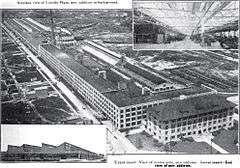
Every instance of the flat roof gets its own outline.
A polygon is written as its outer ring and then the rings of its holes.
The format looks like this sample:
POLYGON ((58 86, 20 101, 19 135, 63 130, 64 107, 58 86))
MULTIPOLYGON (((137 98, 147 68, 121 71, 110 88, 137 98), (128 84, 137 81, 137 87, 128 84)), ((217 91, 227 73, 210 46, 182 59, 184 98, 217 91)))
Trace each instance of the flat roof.
POLYGON ((191 116, 218 110, 226 108, 232 108, 236 106, 236 105, 226 100, 226 98, 220 95, 216 94, 209 94, 209 95, 187 98, 180 100, 181 99, 175 100, 170 101, 172 102, 167 102, 154 107, 148 109, 148 113, 149 113, 156 117, 161 121, 165 121, 191 116))
POLYGON ((90 53, 100 59, 103 60, 103 61, 108 63, 112 65, 116 65, 117 64, 119 60, 109 56, 108 55, 101 52, 102 51, 98 51, 98 50, 93 48, 86 45, 82 47, 83 50, 88 52, 89 53, 90 53))
POLYGON ((62 51, 56 47, 50 44, 43 44, 45 45, 41 45, 44 49, 48 51, 55 56, 60 61, 66 66, 72 70, 75 73, 81 77, 100 92, 102 93, 104 92, 108 92, 114 90, 118 89, 117 88, 114 84, 109 81, 97 76, 95 73, 83 65, 79 63, 70 56, 62 51))
POLYGON ((131 96, 131 91, 125 90, 114 92, 112 92, 104 93, 104 95, 119 107, 131 106, 132 105, 139 104, 156 101, 159 100, 171 99, 177 97, 178 97, 181 95, 190 95, 202 93, 206 93, 212 91, 210 90, 205 88, 201 88, 192 86, 193 87, 181 89, 170 91, 162 92, 150 95, 148 95, 134 94, 140 96, 131 96))
POLYGON ((201 93, 206 92, 210 92, 210 90, 205 88, 193 87, 166 92, 158 93, 150 95, 141 95, 141 90, 140 88, 136 89, 136 87, 134 88, 130 88, 123 90, 118 90, 118 89, 117 85, 109 80, 106 80, 102 78, 97 76, 94 72, 85 66, 79 63, 70 56, 54 46, 50 44, 46 44, 42 45, 42 47, 51 53, 56 56, 56 58, 78 75, 86 81, 95 88, 119 107, 123 107, 138 104, 149 102, 177 97, 181 95, 188 95, 201 93))

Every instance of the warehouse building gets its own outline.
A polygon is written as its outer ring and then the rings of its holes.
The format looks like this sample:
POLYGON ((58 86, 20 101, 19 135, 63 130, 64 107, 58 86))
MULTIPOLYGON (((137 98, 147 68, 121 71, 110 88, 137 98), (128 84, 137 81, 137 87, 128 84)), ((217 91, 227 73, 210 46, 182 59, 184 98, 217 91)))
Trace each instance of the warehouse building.
POLYGON ((165 144, 171 141, 177 141, 183 138, 191 137, 213 132, 222 129, 222 128, 227 129, 233 126, 233 120, 234 108, 236 105, 226 100, 226 98, 216 94, 211 95, 191 98, 185 98, 162 104, 152 108, 148 109, 146 122, 144 123, 146 132, 151 135, 160 142, 165 144))
POLYGON ((18 146, 8 145, 8 148, 6 152, 2 152, 2 160, 5 161, 53 161, 70 160, 74 159, 75 160, 79 160, 83 159, 84 160, 100 160, 104 159, 104 155, 95 153, 84 149, 74 145, 65 142, 58 146, 56 146, 43 143, 42 142, 42 146, 36 146, 25 144, 21 145, 23 146, 18 146))
POLYGON ((182 85, 168 79, 160 75, 138 66, 136 62, 134 63, 116 53, 111 51, 96 43, 87 41, 85 46, 82 47, 85 56, 80 58, 81 60, 72 57, 50 44, 39 45, 39 56, 52 68, 87 101, 94 107, 110 119, 115 127, 119 129, 133 128, 141 126, 142 120, 146 119, 146 114, 147 108, 159 105, 161 103, 170 101, 175 98, 178 99, 180 95, 187 95, 185 96, 196 94, 196 96, 203 94, 209 94, 209 89, 198 87, 182 85))

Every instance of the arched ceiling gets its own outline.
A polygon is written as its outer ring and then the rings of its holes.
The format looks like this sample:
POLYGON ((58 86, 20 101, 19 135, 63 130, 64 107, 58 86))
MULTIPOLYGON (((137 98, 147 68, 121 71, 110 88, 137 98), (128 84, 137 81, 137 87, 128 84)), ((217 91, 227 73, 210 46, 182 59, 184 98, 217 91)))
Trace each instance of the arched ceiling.
POLYGON ((194 32, 199 32, 228 23, 233 21, 238 20, 239 14, 239 1, 221 1, 215 2, 217 1, 209 2, 156 2, 158 1, 150 2, 144 2, 140 1, 138 2, 134 2, 134 9, 140 11, 140 12, 149 16, 161 23, 165 24, 182 33, 190 36, 194 32))

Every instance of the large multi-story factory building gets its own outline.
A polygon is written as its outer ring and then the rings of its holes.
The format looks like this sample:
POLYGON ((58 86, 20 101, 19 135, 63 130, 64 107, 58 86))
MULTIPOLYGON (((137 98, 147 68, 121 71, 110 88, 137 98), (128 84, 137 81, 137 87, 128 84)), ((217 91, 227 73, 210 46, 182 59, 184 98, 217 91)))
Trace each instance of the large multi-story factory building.
POLYGON ((85 99, 109 118, 117 129, 124 129, 138 127, 142 125, 142 121, 147 119, 147 112, 149 108, 161 105, 167 102, 171 104, 173 100, 177 100, 184 95, 187 97, 196 97, 204 95, 213 94, 210 90, 205 88, 181 84, 171 80, 144 67, 141 64, 126 57, 126 58, 114 52, 107 49, 99 44, 87 40, 82 48, 84 56, 78 58, 72 57, 50 44, 44 44, 39 47, 39 56, 53 68, 58 74, 81 94, 85 99))
POLYGON ((147 115, 147 119, 145 123, 145 131, 151 135, 160 142, 165 143, 172 141, 177 141, 182 138, 196 136, 207 133, 210 133, 223 128, 227 129, 233 126, 233 117, 235 104, 227 101, 223 96, 215 95, 208 95, 206 96, 197 97, 191 98, 185 98, 162 104, 158 106, 148 109, 147 115))

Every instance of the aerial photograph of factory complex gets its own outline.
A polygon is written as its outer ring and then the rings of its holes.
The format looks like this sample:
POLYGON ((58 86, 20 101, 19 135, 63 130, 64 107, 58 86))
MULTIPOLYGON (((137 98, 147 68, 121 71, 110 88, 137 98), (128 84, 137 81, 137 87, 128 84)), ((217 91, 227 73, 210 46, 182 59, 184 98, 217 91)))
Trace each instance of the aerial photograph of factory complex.
MULTIPOLYGON (((136 50, 133 43, 148 39, 142 35, 136 34, 136 25, 132 26, 137 13, 139 18, 143 17, 151 20, 148 15, 140 14, 142 8, 137 8, 137 11, 125 10, 12 10, 2 10, 2 21, 1 25, 3 34, 2 41, 1 63, 2 69, 1 87, 2 113, 1 119, 2 124, 33 124, 90 125, 105 125, 107 132, 107 150, 109 154, 147 153, 196 154, 238 154, 239 141, 238 134, 239 118, 238 107, 238 51, 236 46, 228 48, 229 44, 221 44, 222 48, 210 47, 205 44, 196 50, 160 50, 144 50, 147 49, 136 50), (214 50, 202 50, 205 46, 214 50)), ((221 33, 238 31, 238 17, 233 17, 234 21, 227 19, 210 31, 221 33)), ((48 145, 33 147, 37 157, 47 151, 48 145)), ((73 146, 64 142, 63 144, 54 144, 51 153, 65 145, 73 146)), ((32 146, 24 145, 13 148, 21 151, 32 146)), ((138 33, 153 32, 148 28, 144 29, 140 28, 138 33)), ((223 6, 228 4, 224 2, 219 2, 216 7, 223 6)), ((8 156, 12 149, 11 145, 5 154, 8 156)), ((195 4, 194 10, 201 7, 201 4, 195 4)), ((161 25, 156 22, 155 28, 159 29, 161 25)), ((238 38, 238 34, 233 32, 234 38, 238 38)), ((72 152, 74 156, 79 157, 78 153, 72 152)), ((87 157, 100 157, 92 154, 87 157)), ((217 16, 220 11, 214 11, 217 16)), ((157 35, 157 40, 163 36, 157 35)), ((19 156, 27 154, 20 152, 19 156)), ((52 159, 59 159, 57 155, 52 159)), ((146 36, 151 40, 150 34, 146 36)), ((165 29, 172 30, 168 27, 163 28, 165 29)), ((74 148, 79 149, 73 143, 74 148)))

